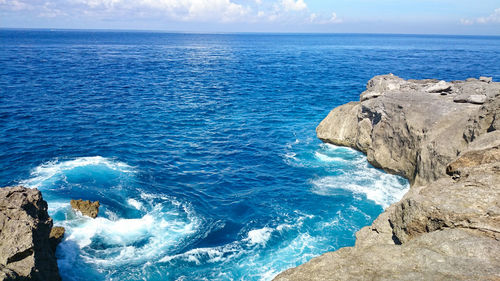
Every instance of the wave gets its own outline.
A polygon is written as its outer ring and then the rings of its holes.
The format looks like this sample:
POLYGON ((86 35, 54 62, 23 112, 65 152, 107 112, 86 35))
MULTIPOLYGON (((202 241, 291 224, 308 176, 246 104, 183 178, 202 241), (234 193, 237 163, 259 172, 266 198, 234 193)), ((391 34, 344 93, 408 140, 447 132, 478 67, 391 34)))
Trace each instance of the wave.
MULTIPOLYGON (((400 200, 409 189, 409 185, 407 181, 401 177, 387 173, 372 166, 366 161, 366 157, 362 153, 344 147, 343 151, 350 150, 349 157, 350 161, 344 160, 342 170, 337 173, 333 176, 329 175, 312 180, 313 187, 312 191, 317 194, 326 196, 337 195, 340 190, 346 190, 358 194, 364 194, 366 198, 385 208, 391 204, 400 200)), ((319 158, 320 161, 331 162, 339 162, 334 160, 338 157, 331 157, 327 155, 339 152, 339 147, 329 144, 320 148, 321 152, 316 152, 317 154, 326 156, 319 158)))
POLYGON ((77 245, 81 251, 81 255, 85 261, 103 268, 125 264, 139 264, 156 258, 166 252, 176 248, 192 235, 196 233, 202 222, 190 208, 178 202, 150 196, 142 196, 141 199, 133 199, 143 205, 147 212, 139 218, 121 218, 108 214, 103 217, 92 219, 75 213, 70 210, 59 210, 67 213, 67 219, 59 223, 67 229, 68 234, 60 247, 62 251, 61 261, 63 265, 70 265, 75 262, 74 257, 63 254, 67 252, 71 252, 71 248, 77 245))
MULTIPOLYGON (((216 280, 270 280, 283 270, 290 266, 290 260, 294 261, 295 266, 314 256, 315 255, 306 253, 312 248, 316 248, 317 237, 314 237, 308 233, 299 233, 305 220, 309 220, 315 217, 310 215, 301 214, 297 217, 290 216, 291 221, 273 226, 267 226, 251 229, 242 234, 240 238, 234 241, 220 246, 195 248, 176 255, 166 255, 158 261, 175 267, 179 264, 192 263, 200 267, 207 266, 207 270, 201 279, 216 280), (207 264, 237 264, 235 268, 226 268, 226 272, 214 271, 207 264)), ((183 276, 187 278, 198 280, 197 276, 183 276)), ((324 249, 317 249, 318 253, 324 249)))
POLYGON ((315 154, 315 156, 318 160, 326 162, 346 162, 349 161, 340 157, 334 157, 326 155, 320 152, 316 151, 315 154))
POLYGON ((353 196, 350 194, 357 194, 366 196, 366 198, 385 208, 401 199, 408 189, 409 185, 407 181, 401 177, 385 173, 385 172, 375 168, 368 163, 365 155, 353 149, 330 144, 322 143, 315 149, 311 146, 307 147, 304 151, 288 151, 286 155, 294 155, 294 157, 288 157, 284 160, 287 164, 298 167, 306 167, 318 169, 322 169, 326 175, 322 175, 316 178, 310 180, 312 187, 311 191, 316 194, 324 196, 353 196))
MULTIPOLYGON (((96 156, 45 163, 34 169, 30 178, 23 182, 29 186, 41 188, 49 205, 49 212, 56 224, 66 227, 67 234, 57 251, 58 260, 64 280, 99 280, 134 279, 163 280, 175 276, 192 280, 204 279, 217 280, 269 280, 283 270, 291 266, 300 264, 325 251, 334 249, 337 237, 333 234, 325 234, 325 229, 332 233, 347 231, 354 234, 358 227, 353 218, 368 222, 371 218, 360 210, 352 209, 330 214, 327 221, 321 216, 302 213, 298 210, 283 213, 279 217, 260 225, 256 222, 245 225, 234 239, 221 245, 204 247, 198 245, 213 229, 217 223, 200 216, 189 203, 183 202, 171 196, 150 193, 143 183, 136 180, 137 173, 131 165, 113 159, 96 156), (100 217, 91 219, 75 212, 70 208, 68 196, 101 201, 100 217), (193 267, 198 269, 187 275, 185 269, 193 267), (225 268, 224 272, 213 270, 215 266, 225 268)), ((318 147, 308 144, 304 150, 290 152, 290 164, 313 169, 324 173, 311 181, 312 192, 324 196, 338 196, 339 191, 365 195, 376 203, 385 206, 405 192, 405 185, 398 178, 371 167, 362 154, 349 149, 323 144, 318 147)))
POLYGON ((22 185, 35 188, 47 188, 52 189, 57 188, 56 184, 71 181, 76 184, 86 180, 90 180, 97 181, 102 180, 104 176, 111 177, 115 177, 121 174, 127 174, 134 173, 133 168, 125 163, 106 158, 99 156, 94 156, 92 157, 80 157, 72 160, 62 161, 62 162, 57 159, 43 164, 35 168, 30 174, 30 178, 21 182, 22 185))
POLYGON ((272 231, 274 230, 268 227, 264 227, 264 228, 252 230, 248 232, 248 236, 245 240, 249 242, 251 244, 258 244, 265 245, 270 238, 272 231))
POLYGON ((63 278, 67 280, 88 280, 88 275, 93 269, 94 274, 91 279, 99 280, 108 274, 113 274, 116 268, 122 266, 141 266, 162 256, 166 252, 174 251, 185 245, 190 238, 198 232, 203 221, 189 204, 177 200, 173 197, 148 193, 142 190, 136 180, 134 168, 125 163, 99 156, 83 157, 65 161, 54 160, 40 165, 33 170, 29 179, 22 181, 24 185, 44 190, 44 198, 48 201, 49 213, 54 219, 56 225, 65 226, 66 234, 64 239, 58 247, 57 256, 63 278), (99 217, 92 219, 72 210, 69 201, 74 198, 99 200, 101 204, 99 217))

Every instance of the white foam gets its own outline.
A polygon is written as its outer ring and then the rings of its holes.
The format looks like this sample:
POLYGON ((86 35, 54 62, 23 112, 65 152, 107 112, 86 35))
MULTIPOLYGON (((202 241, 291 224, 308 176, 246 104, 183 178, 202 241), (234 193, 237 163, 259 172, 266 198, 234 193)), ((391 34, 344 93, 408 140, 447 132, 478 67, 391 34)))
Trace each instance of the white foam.
POLYGON ((176 259, 180 259, 185 261, 194 263, 198 265, 204 262, 213 263, 218 262, 222 262, 227 260, 232 259, 245 253, 245 250, 240 246, 238 241, 237 241, 221 246, 216 247, 198 248, 193 249, 181 254, 173 255, 168 255, 160 259, 159 262, 163 263, 165 262, 169 262, 176 259))
POLYGON ((343 166, 337 169, 337 175, 326 176, 312 180, 313 187, 312 192, 321 195, 328 196, 337 195, 340 190, 347 190, 357 194, 364 194, 366 198, 385 208, 391 204, 401 199, 407 191, 409 187, 408 183, 404 184, 400 177, 388 174, 371 166, 366 160, 366 157, 361 153, 349 148, 336 146, 331 144, 321 144, 319 150, 315 152, 315 158, 325 163, 331 163, 332 166, 341 161, 343 166), (346 159, 342 158, 344 154, 346 159))
POLYGON ((116 171, 127 173, 133 173, 133 168, 125 163, 98 156, 94 156, 92 157, 81 157, 71 160, 60 162, 57 159, 52 161, 47 162, 35 168, 31 173, 30 179, 21 182, 20 184, 28 187, 39 188, 44 183, 56 177, 64 177, 64 172, 80 167, 91 166, 101 166, 116 171))
POLYGON ((358 154, 359 152, 355 150, 348 147, 342 146, 338 146, 333 144, 327 143, 321 143, 320 146, 321 149, 324 150, 331 152, 345 153, 348 154, 358 154))
POLYGON ((134 198, 129 198, 127 201, 128 204, 133 207, 137 209, 138 210, 142 210, 143 208, 143 207, 142 203, 137 200, 133 199, 134 198))
POLYGON ((249 231, 246 240, 251 244, 258 244, 265 245, 270 238, 272 233, 273 229, 268 227, 263 227, 265 228, 257 229, 249 231))
POLYGON ((49 205, 48 203, 48 211, 51 215, 52 214, 62 209, 67 209, 70 205, 70 203, 68 202, 61 202, 51 201, 49 205))
POLYGON ((386 174, 373 168, 369 168, 369 170, 363 170, 354 172, 351 174, 344 174, 337 176, 327 176, 312 181, 314 186, 312 191, 317 194, 326 196, 335 195, 338 189, 348 190, 355 193, 366 195, 366 198, 373 201, 384 208, 395 202, 399 201, 408 190, 408 185, 402 185, 396 176, 386 174))
POLYGON ((88 263, 94 264, 100 268, 107 268, 127 264, 141 264, 149 260, 156 260, 165 253, 181 245, 183 240, 188 239, 198 231, 201 221, 190 207, 183 204, 179 205, 169 200, 163 200, 150 195, 151 201, 142 201, 138 197, 132 200, 146 212, 142 217, 129 219, 125 218, 99 217, 93 219, 79 215, 71 219, 62 222, 62 226, 66 228, 69 234, 60 246, 63 253, 62 266, 70 266, 79 255, 88 263), (97 240, 107 246, 102 250, 98 245, 96 250, 90 250, 86 247, 94 248, 92 243, 97 240), (78 255, 70 254, 75 251, 73 244, 80 249, 78 255))
POLYGON ((317 151, 315 153, 315 157, 321 161, 328 162, 346 162, 348 161, 340 157, 334 157, 326 155, 317 151))
MULTIPOLYGON (((238 280, 270 280, 276 276, 279 272, 285 269, 297 261, 304 262, 320 253, 316 243, 323 241, 321 237, 314 237, 307 233, 300 233, 299 231, 305 220, 314 218, 314 216, 306 214, 296 211, 297 216, 293 215, 283 223, 276 226, 275 228, 266 226, 248 231, 243 238, 221 246, 194 249, 175 255, 168 255, 159 260, 160 263, 171 263, 175 265, 175 261, 180 261, 193 263, 197 265, 203 265, 207 263, 230 264, 237 261, 237 266, 246 274, 239 277, 238 280), (268 244, 273 235, 286 236, 292 235, 292 240, 275 248, 268 247, 264 253, 261 249, 264 245, 268 244), (315 249, 314 253, 310 253, 311 249, 315 249), (282 257, 286 257, 285 261, 282 257)), ((229 271, 227 275, 220 274, 207 276, 207 280, 232 280, 235 278, 229 271)))

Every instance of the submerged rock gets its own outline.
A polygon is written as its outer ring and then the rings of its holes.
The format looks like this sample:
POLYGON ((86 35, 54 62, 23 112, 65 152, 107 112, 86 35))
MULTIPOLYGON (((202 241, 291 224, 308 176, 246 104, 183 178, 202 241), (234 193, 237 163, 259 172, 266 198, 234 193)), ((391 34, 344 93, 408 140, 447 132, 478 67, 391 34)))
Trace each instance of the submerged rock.
POLYGON ((30 189, 22 187, 6 187, 0 189, 0 280, 38 280, 42 281, 51 280, 61 280, 54 252, 49 237, 52 227, 52 221, 47 212, 47 204, 43 199, 41 193, 36 189, 30 189))
POLYGON ((77 199, 79 200, 71 200, 70 203, 72 208, 82 213, 83 215, 88 216, 92 218, 96 218, 98 214, 100 205, 99 201, 94 201, 94 202, 87 200, 77 199))
MULTIPOLYGON (((371 225, 360 230, 356 235, 357 239, 355 247, 347 247, 318 257, 296 268, 289 269, 277 276, 276 280, 500 280, 500 162, 500 83, 474 79, 447 83, 448 95, 429 95, 428 92, 445 90, 445 83, 426 80, 404 80, 387 74, 391 81, 400 81, 399 90, 389 90, 382 92, 375 98, 352 102, 334 109, 317 127, 317 136, 325 142, 352 147, 366 153, 369 162, 389 172, 401 175, 410 180, 411 190, 398 202, 390 206, 371 225)), ((384 79, 376 76, 377 82, 384 79)))

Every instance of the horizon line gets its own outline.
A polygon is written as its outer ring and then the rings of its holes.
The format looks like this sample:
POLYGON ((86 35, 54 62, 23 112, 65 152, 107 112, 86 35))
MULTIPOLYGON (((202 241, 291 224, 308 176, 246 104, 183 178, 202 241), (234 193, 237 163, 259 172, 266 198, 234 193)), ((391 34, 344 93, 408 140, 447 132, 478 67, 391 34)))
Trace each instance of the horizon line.
POLYGON ((416 36, 452 36, 475 37, 500 37, 500 35, 482 34, 461 34, 429 33, 401 33, 379 32, 372 33, 358 32, 298 32, 276 31, 200 31, 165 30, 155 29, 131 29, 111 28, 113 29, 105 28, 92 28, 88 29, 78 28, 52 28, 44 27, 40 28, 34 27, 4 27, 0 26, 0 30, 22 30, 45 31, 63 31, 86 32, 120 32, 127 33, 125 32, 150 33, 181 34, 217 35, 242 35, 246 34, 265 35, 393 35, 416 36))

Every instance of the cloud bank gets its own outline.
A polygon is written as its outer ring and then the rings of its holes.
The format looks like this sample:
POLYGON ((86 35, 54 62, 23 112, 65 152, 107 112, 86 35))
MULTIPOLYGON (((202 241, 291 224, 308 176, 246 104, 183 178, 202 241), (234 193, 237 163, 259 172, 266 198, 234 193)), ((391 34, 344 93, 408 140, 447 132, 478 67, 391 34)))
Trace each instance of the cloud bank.
POLYGON ((151 18, 182 22, 214 22, 219 23, 242 22, 254 23, 259 22, 288 22, 292 20, 298 23, 311 24, 340 23, 333 12, 335 19, 328 18, 328 13, 322 14, 314 13, 314 21, 310 20, 312 15, 305 0, 181 0, 53 0, 49 1, 37 0, 0 0, 0 10, 11 12, 30 11, 40 17, 48 18, 63 17, 73 18, 77 17, 113 18, 118 19, 151 18))
POLYGON ((488 16, 484 17, 480 17, 475 19, 462 19, 461 18, 460 23, 464 25, 483 24, 500 24, 500 8, 498 8, 493 11, 493 13, 488 16))

